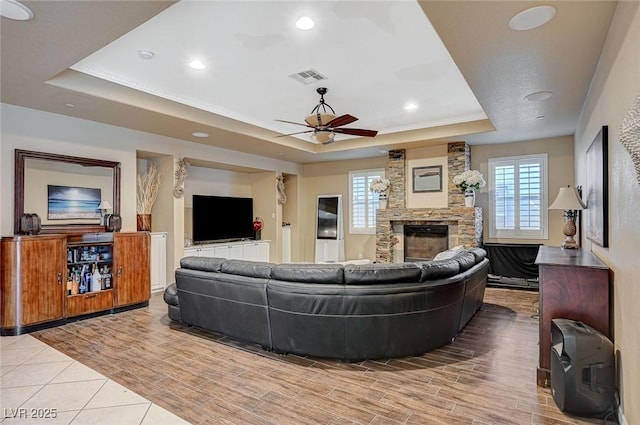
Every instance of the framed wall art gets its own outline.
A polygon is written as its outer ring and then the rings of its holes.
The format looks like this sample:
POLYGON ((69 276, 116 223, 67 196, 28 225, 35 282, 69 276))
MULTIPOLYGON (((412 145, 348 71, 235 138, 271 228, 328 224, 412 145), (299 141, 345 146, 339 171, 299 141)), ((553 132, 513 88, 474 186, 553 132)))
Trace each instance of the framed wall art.
POLYGON ((47 218, 51 220, 78 219, 100 219, 101 215, 98 207, 101 201, 101 189, 97 188, 89 188, 66 186, 48 185, 47 212, 47 218))
POLYGON ((587 239, 600 246, 604 247, 608 247, 608 126, 603 126, 599 131, 586 152, 586 159, 587 163, 586 172, 586 184, 584 190, 584 196, 587 206, 586 214, 587 218, 586 222, 587 224, 586 235, 587 239))
POLYGON ((430 166, 416 167, 412 168, 413 193, 428 192, 442 192, 442 168, 441 164, 436 166, 430 166))

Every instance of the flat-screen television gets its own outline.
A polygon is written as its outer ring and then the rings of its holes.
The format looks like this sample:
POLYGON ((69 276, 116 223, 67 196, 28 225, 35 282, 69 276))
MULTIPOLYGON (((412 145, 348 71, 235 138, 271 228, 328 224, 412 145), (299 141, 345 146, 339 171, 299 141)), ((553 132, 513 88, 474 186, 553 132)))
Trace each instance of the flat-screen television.
POLYGON ((227 240, 236 240, 254 238, 253 223, 253 198, 193 195, 192 221, 193 243, 202 243, 210 241, 227 240))
POLYGON ((338 239, 338 218, 339 198, 336 196, 325 197, 320 195, 318 198, 317 225, 317 239, 338 239))

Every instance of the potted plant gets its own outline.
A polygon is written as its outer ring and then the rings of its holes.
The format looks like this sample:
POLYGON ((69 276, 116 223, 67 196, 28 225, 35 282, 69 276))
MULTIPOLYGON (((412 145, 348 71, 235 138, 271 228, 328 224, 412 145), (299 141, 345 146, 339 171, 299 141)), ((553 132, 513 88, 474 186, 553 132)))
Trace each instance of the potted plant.
POLYGON ((460 174, 456 175, 453 179, 454 184, 463 190, 465 199, 465 207, 473 207, 475 204, 475 190, 479 189, 485 186, 486 183, 482 174, 477 170, 467 170, 460 174))
POLYGON ((390 180, 382 177, 377 177, 370 182, 369 190, 375 193, 378 193, 378 197, 380 204, 380 208, 386 208, 387 199, 388 195, 388 191, 390 187, 390 180))
POLYGON ((161 182, 161 175, 158 170, 156 165, 149 161, 145 172, 137 175, 137 203, 136 207, 137 217, 137 231, 151 231, 151 211, 157 197, 161 182))

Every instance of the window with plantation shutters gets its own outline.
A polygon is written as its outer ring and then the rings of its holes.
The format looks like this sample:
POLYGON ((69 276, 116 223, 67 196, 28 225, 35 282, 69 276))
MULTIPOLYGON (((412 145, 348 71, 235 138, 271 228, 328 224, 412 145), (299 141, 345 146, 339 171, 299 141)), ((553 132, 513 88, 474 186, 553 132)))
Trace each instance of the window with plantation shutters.
POLYGON ((351 234, 375 234, 376 222, 376 211, 379 206, 378 194, 369 190, 369 187, 373 179, 384 177, 385 175, 384 169, 367 170, 353 171, 349 173, 349 183, 350 193, 349 212, 350 222, 349 226, 351 234))
POLYGON ((548 234, 547 227, 547 210, 548 206, 547 191, 547 154, 542 154, 497 158, 489 158, 489 237, 496 238, 546 239, 548 234))

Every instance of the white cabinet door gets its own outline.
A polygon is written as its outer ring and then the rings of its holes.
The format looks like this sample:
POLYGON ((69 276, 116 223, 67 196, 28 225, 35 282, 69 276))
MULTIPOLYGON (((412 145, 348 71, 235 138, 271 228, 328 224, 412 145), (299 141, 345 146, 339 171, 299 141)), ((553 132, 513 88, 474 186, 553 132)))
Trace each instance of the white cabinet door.
POLYGON ((254 261, 259 261, 258 258, 258 243, 248 243, 243 245, 243 256, 245 260, 254 261))
POLYGON ((291 226, 286 226, 282 228, 282 260, 281 258, 282 263, 286 263, 291 262, 291 226))
POLYGON ((270 254, 269 249, 269 242, 260 242, 256 244, 257 246, 257 250, 256 261, 261 261, 268 262, 270 254))
POLYGON ((206 247, 202 247, 200 252, 200 256, 207 257, 215 257, 217 256, 215 252, 215 247, 211 246, 204 246, 206 247))
POLYGON ((163 232, 154 233, 151 233, 151 251, 150 264, 151 280, 151 291, 160 291, 165 289, 167 281, 166 276, 166 244, 167 234, 163 232))
POLYGON ((344 261, 344 240, 316 239, 316 262, 320 263, 325 262, 339 262, 344 261))
POLYGON ((217 257, 229 259, 243 259, 243 253, 242 244, 222 244, 215 247, 215 256, 217 257))
POLYGON ((230 245, 229 248, 229 256, 226 258, 233 259, 243 259, 243 254, 244 256, 243 249, 243 245, 241 244, 238 244, 234 245, 230 245))
POLYGON ((184 255, 185 257, 190 256, 200 256, 201 249, 196 247, 186 247, 188 248, 184 248, 184 255))
POLYGON ((218 245, 220 246, 215 246, 214 251, 214 255, 213 256, 221 258, 226 258, 228 259, 230 254, 230 250, 228 245, 218 245))
POLYGON ((253 242, 251 243, 244 244, 244 259, 252 261, 258 261, 269 262, 269 242, 253 242))

